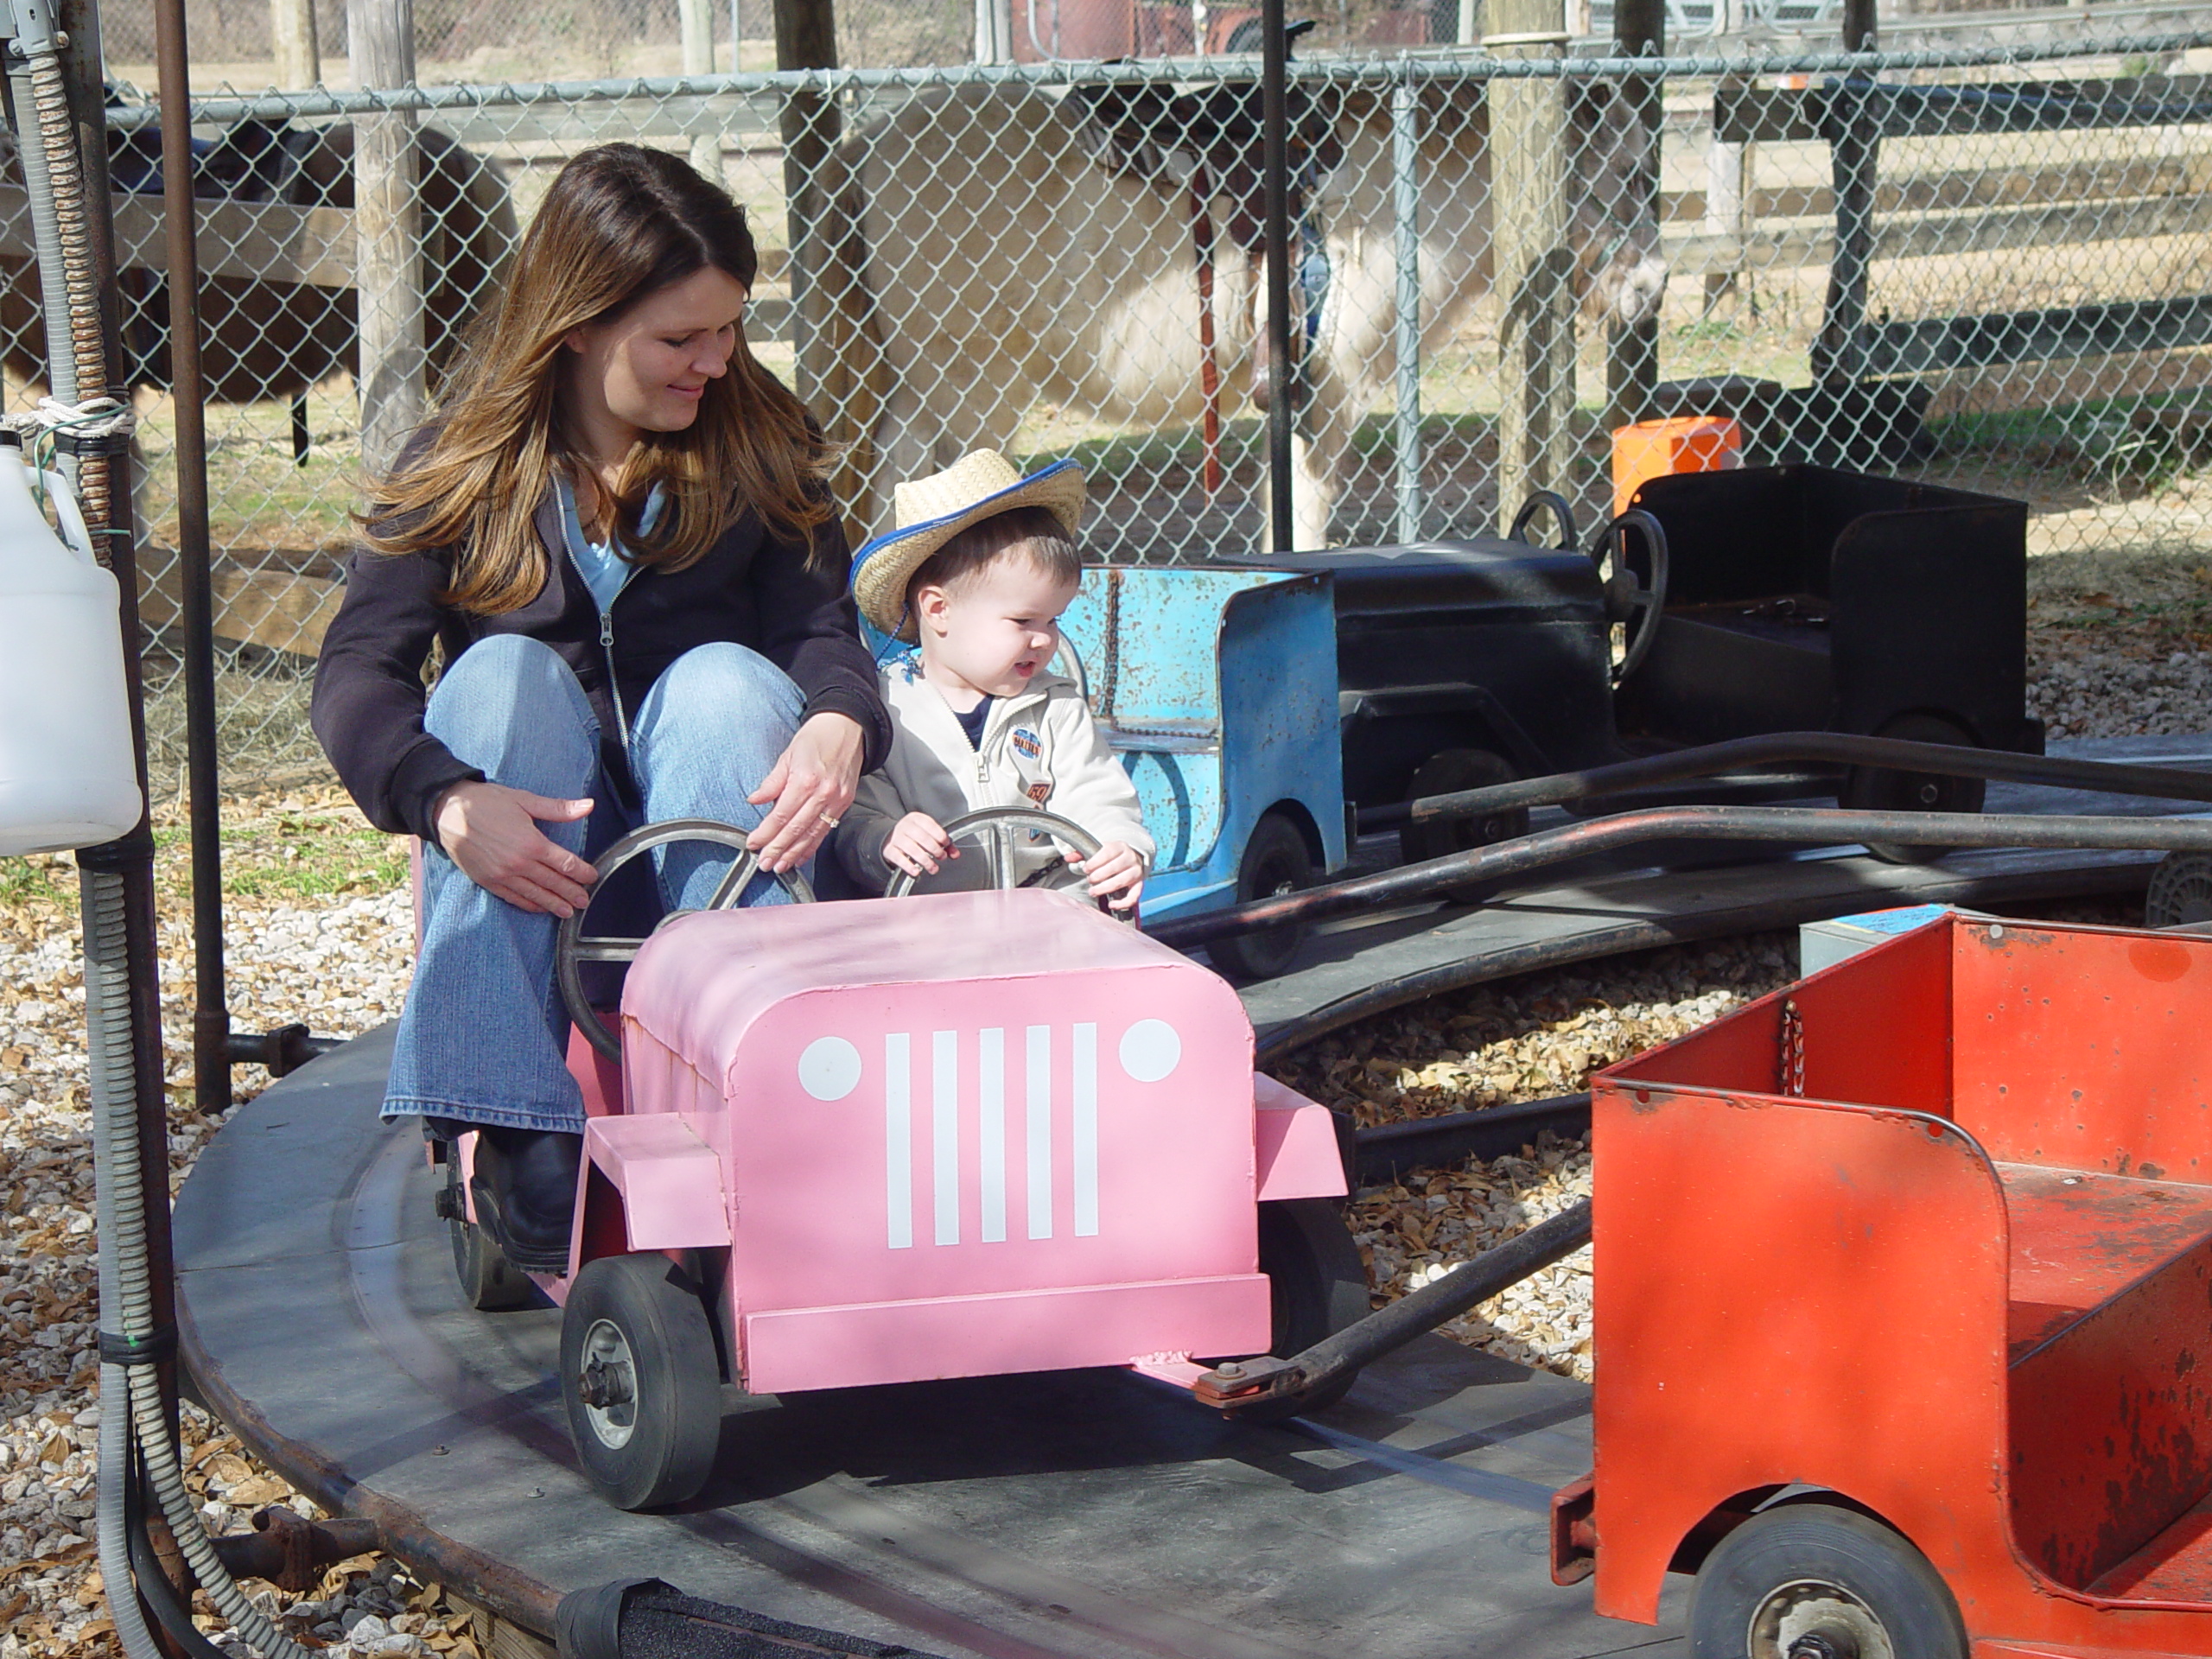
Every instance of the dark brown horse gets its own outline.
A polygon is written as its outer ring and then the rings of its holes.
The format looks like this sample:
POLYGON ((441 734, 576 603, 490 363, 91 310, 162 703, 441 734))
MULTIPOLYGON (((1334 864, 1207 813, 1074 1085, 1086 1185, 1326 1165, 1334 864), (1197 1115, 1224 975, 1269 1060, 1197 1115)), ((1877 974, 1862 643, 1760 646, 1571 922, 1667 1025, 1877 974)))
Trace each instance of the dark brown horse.
MULTIPOLYGON (((202 276, 200 301, 202 362, 210 400, 232 403, 298 398, 340 369, 358 367, 357 303, 353 289, 226 274, 202 276)), ((494 166, 436 128, 419 134, 419 179, 429 360, 434 388, 475 315, 494 296, 499 271, 518 232, 508 193, 494 166)), ((195 150, 194 194, 200 199, 350 209, 353 203, 352 126, 345 122, 315 127, 250 123, 195 150)), ((133 267, 128 249, 121 280, 124 340, 130 385, 165 388, 169 385, 169 295, 162 270, 133 267)), ((27 259, 0 257, 0 363, 20 381, 43 381, 45 357, 37 275, 27 259)), ((110 162, 118 195, 159 194, 159 132, 149 127, 115 135, 110 162)), ((20 185, 20 170, 10 143, 0 155, 0 179, 20 185)))

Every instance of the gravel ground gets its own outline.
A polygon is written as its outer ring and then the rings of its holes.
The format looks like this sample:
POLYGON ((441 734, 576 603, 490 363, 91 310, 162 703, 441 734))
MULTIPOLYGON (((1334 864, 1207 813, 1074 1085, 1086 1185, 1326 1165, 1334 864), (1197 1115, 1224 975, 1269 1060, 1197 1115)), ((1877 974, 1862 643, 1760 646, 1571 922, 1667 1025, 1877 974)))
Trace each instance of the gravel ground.
POLYGON ((2212 731, 2212 563, 2201 548, 2172 550, 2052 556, 2031 562, 2029 584, 2030 710, 2045 720, 2050 738, 2139 736, 2212 731))
MULTIPOLYGON (((1592 1071, 1694 1029, 1795 977, 1796 935, 1776 933, 1656 952, 1486 985, 1378 1016, 1325 1039, 1275 1067, 1277 1077, 1311 1097, 1350 1112, 1363 1126, 1555 1096, 1584 1089, 1592 1071)), ((1590 1194, 1588 1144, 1546 1135, 1520 1155, 1433 1172, 1357 1195, 1351 1221, 1376 1292, 1389 1300, 1590 1194)), ((1588 1247, 1442 1327, 1443 1333, 1515 1361, 1587 1381, 1592 1376, 1588 1247)))
MULTIPOLYGON (((0 909, 0 1326, 8 1337, 0 1381, 0 1658, 113 1651, 92 1542, 98 1369, 90 1351, 97 1314, 92 1235, 92 1178, 86 1135, 83 995, 73 907, 74 863, 61 858, 0 861, 13 880, 0 909)), ((411 924, 405 892, 391 887, 389 866, 367 873, 384 891, 338 892, 314 901, 247 894, 230 901, 227 931, 232 1001, 241 1029, 258 1030, 301 1018, 319 1032, 353 1035, 397 1014, 407 983, 411 924)), ((363 1557, 331 1569, 316 1597, 270 1602, 306 1641, 345 1653, 478 1652, 466 1620, 435 1587, 416 1585, 393 1564, 363 1557)), ((171 1181, 179 1181, 219 1122, 195 1109, 189 1091, 190 917, 183 883, 164 883, 160 925, 166 1046, 172 1066, 171 1181)), ((187 1406, 183 1425, 189 1484, 215 1530, 245 1529, 254 1509, 279 1501, 316 1513, 206 1414, 187 1406)), ((282 840, 328 798, 269 803, 236 814, 231 828, 282 840)), ((241 1095, 251 1096, 268 1079, 257 1067, 237 1074, 241 1095)))
MULTIPOLYGON (((91 1534, 96 1368, 87 1355, 95 1322, 83 1016, 71 862, 0 860, 0 1659, 112 1651, 91 1534)), ((1554 1095, 1583 1087, 1592 1070, 1688 1031, 1789 980, 1795 969, 1795 936, 1777 934, 1673 949, 1501 982, 1380 1016, 1325 1039, 1277 1068, 1283 1080, 1368 1124, 1554 1095)), ((404 995, 412 933, 398 864, 330 791, 308 789, 226 813, 226 847, 236 836, 251 856, 232 867, 227 908, 232 1002, 240 1029, 258 1030, 302 1019, 319 1033, 353 1035, 396 1014, 404 995), (283 879, 292 864, 327 866, 335 842, 348 849, 332 879, 310 893, 283 879)), ((2037 558, 2030 580, 2031 704, 2056 737, 2212 732, 2212 569, 2201 550, 2037 558)), ((1351 1218, 1379 1297, 1395 1297, 1588 1194, 1587 1144, 1547 1138, 1516 1156, 1440 1171, 1357 1195, 1351 1218)), ((392 1563, 364 1557, 331 1569, 315 1596, 269 1604, 305 1642, 333 1654, 480 1653, 467 1620, 438 1586, 416 1584, 392 1563)), ((1586 1251, 1473 1310, 1444 1333, 1516 1361, 1586 1379, 1592 1374, 1586 1251)), ((314 1511, 202 1413, 185 1410, 192 1487, 218 1530, 244 1529, 253 1509, 275 1501, 314 1511)), ((173 1066, 188 1066, 189 915, 180 835, 164 834, 161 938, 167 1043, 173 1066)), ((180 1071, 172 1074, 172 1180, 180 1179, 219 1122, 196 1109, 180 1071)), ((237 1084, 247 1097, 267 1080, 244 1069, 237 1084)), ((2124 919, 2109 909, 2079 912, 2086 919, 2124 919)))

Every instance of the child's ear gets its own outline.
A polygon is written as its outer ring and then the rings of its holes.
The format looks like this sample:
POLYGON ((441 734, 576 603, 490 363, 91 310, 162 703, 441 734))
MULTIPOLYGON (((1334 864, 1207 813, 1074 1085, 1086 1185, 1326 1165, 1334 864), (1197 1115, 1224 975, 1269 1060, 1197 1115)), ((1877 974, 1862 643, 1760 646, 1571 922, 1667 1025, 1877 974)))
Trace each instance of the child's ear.
POLYGON ((949 595, 944 587, 931 582, 914 590, 912 604, 918 622, 941 636, 946 632, 945 618, 949 607, 949 595))

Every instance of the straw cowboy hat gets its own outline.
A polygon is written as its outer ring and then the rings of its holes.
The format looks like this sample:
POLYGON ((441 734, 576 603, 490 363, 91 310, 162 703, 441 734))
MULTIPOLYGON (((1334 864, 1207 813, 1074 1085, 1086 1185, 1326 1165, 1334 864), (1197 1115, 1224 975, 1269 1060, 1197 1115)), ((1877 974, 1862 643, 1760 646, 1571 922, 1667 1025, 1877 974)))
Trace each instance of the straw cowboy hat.
POLYGON ((1005 457, 992 451, 977 451, 942 472, 893 487, 893 529, 863 545, 854 562, 852 588, 858 609, 878 631, 912 644, 918 637, 913 620, 907 613, 907 588, 916 571, 960 531, 992 516, 1021 507, 1039 506, 1052 512, 1072 537, 1077 530, 1084 501, 1084 476, 1075 462, 1060 461, 1024 478, 1005 457))

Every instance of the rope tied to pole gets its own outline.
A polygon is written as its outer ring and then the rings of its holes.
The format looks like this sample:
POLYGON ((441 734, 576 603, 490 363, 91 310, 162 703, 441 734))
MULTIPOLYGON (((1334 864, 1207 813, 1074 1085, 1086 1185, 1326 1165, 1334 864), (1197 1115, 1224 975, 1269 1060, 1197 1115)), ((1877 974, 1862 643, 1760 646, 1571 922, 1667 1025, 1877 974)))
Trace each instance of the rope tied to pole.
POLYGON ((42 397, 34 410, 13 412, 0 417, 0 425, 26 435, 67 429, 80 438, 134 434, 139 420, 137 411, 128 404, 111 396, 101 395, 73 404, 51 396, 42 397))

